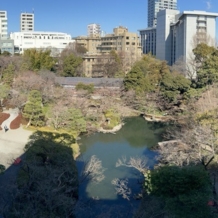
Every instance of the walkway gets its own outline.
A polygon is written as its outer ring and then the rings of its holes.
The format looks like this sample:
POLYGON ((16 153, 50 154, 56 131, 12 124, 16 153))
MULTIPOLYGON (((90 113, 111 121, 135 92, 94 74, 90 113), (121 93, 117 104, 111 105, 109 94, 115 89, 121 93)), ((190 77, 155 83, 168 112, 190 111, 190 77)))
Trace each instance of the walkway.
POLYGON ((10 129, 10 123, 17 117, 19 113, 19 109, 17 108, 13 109, 9 109, 8 111, 4 111, 4 113, 9 113, 10 115, 10 117, 2 123, 1 128, 4 130, 5 125, 6 126, 10 129))

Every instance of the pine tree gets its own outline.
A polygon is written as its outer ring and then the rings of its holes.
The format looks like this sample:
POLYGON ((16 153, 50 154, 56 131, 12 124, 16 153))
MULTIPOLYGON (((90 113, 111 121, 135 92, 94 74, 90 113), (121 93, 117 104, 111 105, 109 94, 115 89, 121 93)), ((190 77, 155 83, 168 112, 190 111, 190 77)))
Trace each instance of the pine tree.
POLYGON ((32 90, 29 94, 28 98, 28 102, 26 104, 24 108, 23 115, 23 116, 29 120, 27 126, 31 125, 38 126, 43 126, 44 124, 44 115, 42 109, 42 99, 41 94, 40 92, 36 90, 32 90))

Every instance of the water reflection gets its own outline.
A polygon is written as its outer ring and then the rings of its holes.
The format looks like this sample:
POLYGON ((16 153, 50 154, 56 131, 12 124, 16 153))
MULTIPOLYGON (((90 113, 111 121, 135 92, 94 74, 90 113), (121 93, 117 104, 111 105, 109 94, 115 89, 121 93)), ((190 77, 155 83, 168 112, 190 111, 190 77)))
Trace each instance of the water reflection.
MULTIPOLYGON (((110 206, 115 209, 118 204, 122 208, 130 208, 131 204, 131 213, 128 213, 125 217, 131 217, 133 210, 140 203, 132 198, 130 202, 127 201, 116 195, 114 188, 111 182, 114 178, 119 178, 121 179, 128 178, 129 182, 129 186, 134 194, 140 192, 140 185, 138 184, 139 174, 137 171, 131 168, 123 167, 115 167, 117 160, 125 155, 127 159, 131 157, 142 156, 147 159, 148 167, 151 167, 155 164, 157 153, 150 150, 147 148, 157 144, 158 141, 161 141, 161 135, 164 130, 164 126, 159 124, 149 123, 140 117, 129 118, 125 120, 125 124, 121 130, 115 134, 108 134, 98 133, 88 136, 83 136, 80 140, 82 156, 77 161, 78 170, 81 171, 85 160, 89 159, 92 155, 96 155, 102 162, 103 167, 107 169, 105 172, 105 180, 98 184, 89 182, 83 183, 80 187, 80 203, 85 203, 92 201, 92 211, 85 213, 91 213, 85 216, 88 217, 98 217, 99 213, 103 214, 102 208, 110 206), (101 205, 101 211, 99 211, 99 204, 101 205), (96 215, 89 215, 93 213, 96 215), (97 205, 95 210, 95 205, 97 205)), ((126 209, 119 215, 115 217, 124 217, 122 215, 126 213, 126 209)), ((77 217, 83 217, 79 215, 85 212, 80 211, 77 217)))

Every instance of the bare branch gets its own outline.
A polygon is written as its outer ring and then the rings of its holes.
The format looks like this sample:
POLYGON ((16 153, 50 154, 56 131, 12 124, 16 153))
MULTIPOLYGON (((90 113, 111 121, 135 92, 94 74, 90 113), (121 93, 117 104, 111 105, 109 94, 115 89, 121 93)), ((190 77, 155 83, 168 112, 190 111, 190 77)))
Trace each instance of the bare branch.
POLYGON ((143 157, 130 157, 129 161, 127 161, 126 157, 122 157, 122 159, 118 159, 117 164, 116 162, 116 167, 123 166, 134 168, 139 171, 139 172, 144 173, 147 166, 147 162, 149 161, 143 157))
POLYGON ((88 162, 85 163, 85 166, 80 179, 80 183, 87 179, 89 179, 89 180, 97 183, 101 182, 105 178, 104 174, 105 168, 103 168, 102 163, 95 155, 93 155, 88 162))
POLYGON ((122 196, 125 199, 130 200, 131 190, 132 189, 128 188, 128 180, 126 179, 120 179, 116 178, 114 179, 113 179, 111 183, 115 186, 115 189, 117 194, 122 196))

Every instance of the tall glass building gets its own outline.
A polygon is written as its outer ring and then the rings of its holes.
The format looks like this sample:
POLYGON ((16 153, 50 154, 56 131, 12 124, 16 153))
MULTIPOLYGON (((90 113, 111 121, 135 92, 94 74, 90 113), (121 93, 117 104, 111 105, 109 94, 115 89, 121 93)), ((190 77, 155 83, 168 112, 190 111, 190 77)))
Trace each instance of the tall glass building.
POLYGON ((157 13, 162 10, 166 9, 177 10, 177 0, 148 0, 148 27, 155 27, 157 23, 157 13))

